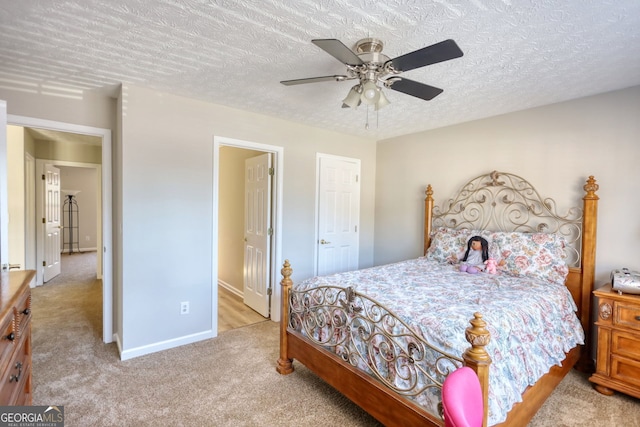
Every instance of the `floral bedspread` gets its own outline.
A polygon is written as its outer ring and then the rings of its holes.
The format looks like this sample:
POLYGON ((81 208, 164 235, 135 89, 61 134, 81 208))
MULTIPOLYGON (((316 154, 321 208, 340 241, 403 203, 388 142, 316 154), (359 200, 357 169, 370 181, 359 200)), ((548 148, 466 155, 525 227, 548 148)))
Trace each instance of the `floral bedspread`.
POLYGON ((491 340, 487 348, 491 357, 489 395, 489 425, 503 422, 511 407, 522 400, 521 395, 527 386, 532 385, 554 365, 559 365, 567 352, 577 345, 584 343, 584 332, 575 313, 577 308, 566 286, 524 277, 514 277, 504 274, 471 274, 459 272, 456 266, 420 258, 383 266, 309 279, 296 285, 296 289, 307 289, 322 285, 350 286, 374 299, 396 313, 401 319, 420 331, 433 344, 450 353, 460 355, 468 346, 464 332, 475 312, 481 312, 491 334, 491 340))

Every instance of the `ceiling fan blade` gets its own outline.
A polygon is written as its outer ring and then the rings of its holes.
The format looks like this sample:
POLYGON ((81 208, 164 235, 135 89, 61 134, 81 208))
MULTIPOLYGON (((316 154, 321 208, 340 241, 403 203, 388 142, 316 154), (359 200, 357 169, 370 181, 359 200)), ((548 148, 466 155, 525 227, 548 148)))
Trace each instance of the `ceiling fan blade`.
POLYGON ((302 84, 329 81, 342 81, 347 79, 349 77, 342 75, 334 75, 332 76, 325 76, 309 78, 298 79, 281 81, 280 83, 287 86, 302 84))
POLYGON ((393 77, 393 82, 388 88, 425 100, 430 100, 434 98, 444 91, 442 89, 431 86, 422 83, 407 79, 397 77, 393 77))
POLYGON ((463 56, 463 53, 453 39, 448 39, 436 44, 402 55, 391 60, 394 69, 398 71, 406 71, 445 61, 463 56))
POLYGON ((319 47, 344 64, 356 66, 355 65, 363 65, 365 63, 350 49, 340 41, 336 39, 316 39, 311 42, 319 47))

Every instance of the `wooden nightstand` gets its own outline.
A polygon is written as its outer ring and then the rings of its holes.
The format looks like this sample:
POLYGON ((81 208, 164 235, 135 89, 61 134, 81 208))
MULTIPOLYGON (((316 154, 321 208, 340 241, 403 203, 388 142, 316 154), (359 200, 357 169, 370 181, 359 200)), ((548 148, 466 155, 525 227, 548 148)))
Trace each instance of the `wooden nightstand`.
POLYGON ((612 291, 610 283, 593 292, 597 299, 597 319, 595 323, 597 334, 596 372, 588 379, 595 384, 595 389, 604 395, 612 395, 617 390, 640 399, 640 295, 620 294, 616 291, 612 291))

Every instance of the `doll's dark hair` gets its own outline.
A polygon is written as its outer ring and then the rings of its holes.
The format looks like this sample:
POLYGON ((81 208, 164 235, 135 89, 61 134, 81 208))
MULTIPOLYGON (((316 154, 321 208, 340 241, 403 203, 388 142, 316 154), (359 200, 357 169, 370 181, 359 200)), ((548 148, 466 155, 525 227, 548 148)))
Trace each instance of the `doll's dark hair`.
POLYGON ((466 261, 468 257, 469 252, 471 249, 472 242, 477 241, 481 242, 482 258, 483 262, 488 260, 489 257, 488 252, 488 241, 482 237, 478 236, 472 236, 468 241, 466 250, 462 261, 466 261))

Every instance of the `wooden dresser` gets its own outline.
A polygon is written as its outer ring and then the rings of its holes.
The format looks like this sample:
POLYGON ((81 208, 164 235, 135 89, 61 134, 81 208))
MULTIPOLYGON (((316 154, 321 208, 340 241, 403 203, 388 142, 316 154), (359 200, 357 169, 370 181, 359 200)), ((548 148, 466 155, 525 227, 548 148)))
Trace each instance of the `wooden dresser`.
POLYGON ((589 380, 595 384, 595 389, 601 393, 607 395, 613 394, 615 390, 640 398, 640 296, 628 294, 620 294, 616 291, 612 291, 611 283, 593 292, 597 300, 597 319, 595 323, 597 334, 597 345, 596 370, 589 380))
POLYGON ((32 356, 31 339, 31 291, 30 284, 34 278, 35 271, 15 271, 10 273, 2 272, 0 278, 0 396, 0 406, 21 405, 32 405, 31 365, 32 356))

